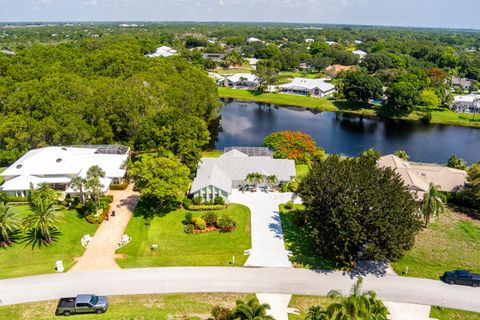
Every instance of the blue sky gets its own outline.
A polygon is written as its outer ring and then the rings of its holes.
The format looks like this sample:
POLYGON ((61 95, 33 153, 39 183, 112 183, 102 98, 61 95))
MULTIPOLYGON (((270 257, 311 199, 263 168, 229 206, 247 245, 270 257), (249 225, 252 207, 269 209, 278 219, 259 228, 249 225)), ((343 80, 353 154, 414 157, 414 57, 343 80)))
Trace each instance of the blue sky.
POLYGON ((480 7, 480 0, 317 0, 0 0, 0 21, 8 22, 15 21, 153 21, 255 21, 332 23, 353 24, 441 27, 480 28, 480 19, 478 15, 480 7))

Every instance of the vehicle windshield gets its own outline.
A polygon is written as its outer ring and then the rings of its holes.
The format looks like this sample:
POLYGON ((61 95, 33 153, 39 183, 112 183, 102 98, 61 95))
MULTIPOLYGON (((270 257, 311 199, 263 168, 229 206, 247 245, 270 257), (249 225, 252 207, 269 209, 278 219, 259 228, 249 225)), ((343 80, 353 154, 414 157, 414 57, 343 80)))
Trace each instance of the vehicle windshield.
POLYGON ((90 304, 95 305, 97 303, 98 299, 98 297, 96 296, 92 296, 91 301, 90 299, 90 304))

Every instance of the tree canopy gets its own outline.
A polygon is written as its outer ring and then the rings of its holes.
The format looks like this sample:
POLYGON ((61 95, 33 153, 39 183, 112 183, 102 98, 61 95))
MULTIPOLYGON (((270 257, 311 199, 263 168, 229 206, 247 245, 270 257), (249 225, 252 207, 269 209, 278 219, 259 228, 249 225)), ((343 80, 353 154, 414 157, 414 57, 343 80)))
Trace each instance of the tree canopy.
POLYGON ((316 151, 316 147, 315 140, 307 134, 300 132, 287 131, 275 132, 264 138, 263 144, 273 150, 275 158, 291 159, 303 163, 312 158, 316 151))
POLYGON ((344 73, 343 80, 343 94, 348 100, 355 101, 367 102, 371 99, 379 99, 382 95, 382 85, 381 81, 365 72, 361 71, 353 71, 344 73))

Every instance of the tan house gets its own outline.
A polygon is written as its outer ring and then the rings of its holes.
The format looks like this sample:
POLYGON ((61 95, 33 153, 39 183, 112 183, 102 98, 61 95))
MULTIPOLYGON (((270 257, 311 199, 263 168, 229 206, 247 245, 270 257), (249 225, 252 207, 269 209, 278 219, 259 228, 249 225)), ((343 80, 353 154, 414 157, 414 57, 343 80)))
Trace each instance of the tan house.
POLYGON ((441 191, 452 192, 464 186, 467 182, 468 175, 466 171, 437 165, 426 165, 412 164, 393 155, 387 155, 380 158, 377 164, 381 167, 388 167, 397 172, 412 192, 417 195, 419 199, 423 199, 423 195, 429 190, 430 183, 439 186, 441 191))
POLYGON ((330 78, 334 78, 338 76, 341 72, 348 71, 353 71, 357 70, 357 67, 355 66, 347 66, 336 64, 335 65, 331 65, 329 66, 325 69, 326 73, 330 78))

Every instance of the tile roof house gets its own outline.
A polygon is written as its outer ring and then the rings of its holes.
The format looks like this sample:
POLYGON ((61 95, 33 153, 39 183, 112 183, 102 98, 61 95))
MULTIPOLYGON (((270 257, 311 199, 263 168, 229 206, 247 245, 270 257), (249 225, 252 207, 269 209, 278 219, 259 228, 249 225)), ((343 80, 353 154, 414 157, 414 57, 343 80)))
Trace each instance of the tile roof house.
POLYGON ((329 77, 334 78, 338 76, 341 72, 349 71, 353 71, 357 69, 357 67, 355 66, 348 66, 336 64, 335 65, 331 65, 329 66, 325 69, 326 73, 329 77))
POLYGON ((293 94, 306 95, 310 96, 321 97, 327 94, 331 93, 335 90, 335 86, 330 83, 325 81, 325 79, 318 79, 298 78, 294 78, 291 83, 285 84, 279 86, 279 91, 281 92, 293 94))
POLYGON ((190 193, 195 196, 200 196, 206 200, 212 200, 216 197, 219 196, 225 199, 232 193, 232 189, 240 187, 244 185, 246 177, 249 173, 258 172, 265 176, 275 175, 278 179, 278 183, 285 182, 290 182, 296 175, 295 164, 293 160, 281 159, 276 159, 266 156, 250 156, 236 149, 232 149, 218 158, 202 158, 198 165, 197 174, 192 184, 190 193))
POLYGON ((119 183, 123 178, 126 172, 123 166, 129 156, 130 149, 126 146, 114 145, 107 146, 91 145, 93 146, 71 147, 65 147, 55 146, 36 149, 31 150, 19 159, 8 168, 0 174, 4 178, 5 182, 0 186, 0 189, 10 195, 19 196, 26 196, 31 187, 35 188, 44 183, 51 184, 54 189, 70 193, 77 193, 70 186, 70 182, 74 177, 79 176, 85 177, 87 172, 90 167, 96 165, 102 168, 105 172, 106 176, 100 180, 104 187, 102 191, 107 192, 112 182, 119 183))
POLYGON ((430 183, 439 186, 441 191, 450 192, 454 191, 464 186, 467 182, 468 175, 466 171, 437 165, 412 164, 393 155, 387 155, 380 158, 377 164, 381 167, 389 167, 398 173, 406 185, 413 193, 417 195, 419 199, 423 199, 423 195, 429 190, 430 183))
POLYGON ((234 74, 226 77, 217 81, 217 84, 222 86, 235 88, 242 89, 254 89, 258 87, 259 83, 259 79, 256 75, 247 73, 237 73, 239 74, 234 74))

